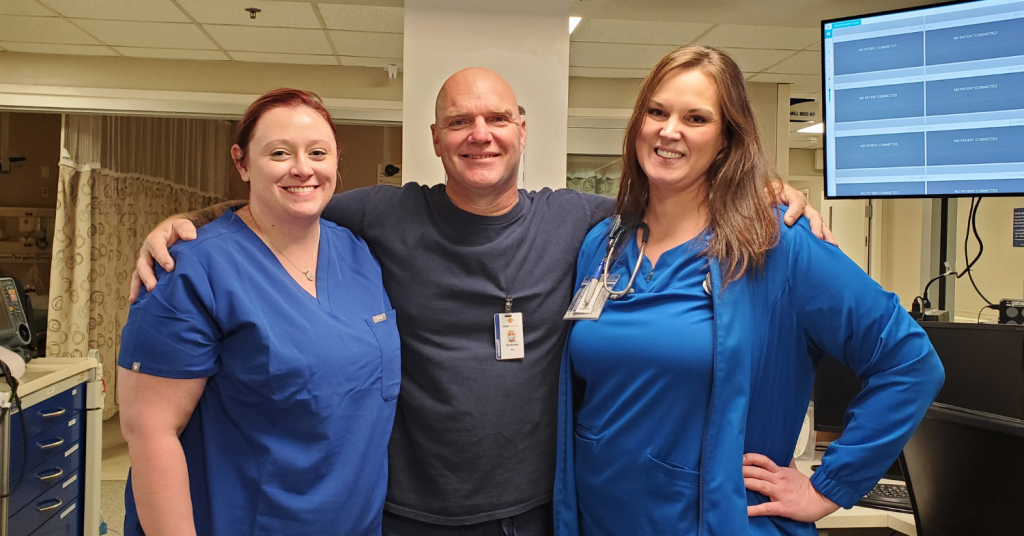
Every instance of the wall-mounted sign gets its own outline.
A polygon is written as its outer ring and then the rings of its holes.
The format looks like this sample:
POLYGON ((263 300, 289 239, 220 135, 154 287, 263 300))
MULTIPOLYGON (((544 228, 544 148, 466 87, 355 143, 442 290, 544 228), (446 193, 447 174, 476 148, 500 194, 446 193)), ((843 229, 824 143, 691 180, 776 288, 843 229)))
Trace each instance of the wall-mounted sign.
POLYGON ((790 122, 820 122, 819 102, 813 99, 795 98, 790 98, 790 122))

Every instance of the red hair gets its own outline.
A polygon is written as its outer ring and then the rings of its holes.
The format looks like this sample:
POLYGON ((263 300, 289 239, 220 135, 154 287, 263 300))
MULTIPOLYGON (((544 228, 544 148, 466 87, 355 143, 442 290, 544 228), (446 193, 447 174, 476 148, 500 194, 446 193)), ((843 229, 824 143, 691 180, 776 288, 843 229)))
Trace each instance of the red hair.
POLYGON ((263 95, 253 102, 247 109, 238 125, 235 142, 242 150, 238 160, 239 164, 246 162, 248 155, 248 146, 252 139, 256 125, 263 115, 274 108, 306 106, 317 112, 330 126, 335 139, 336 147, 338 146, 337 132, 329 112, 325 109, 319 96, 314 93, 302 90, 290 88, 278 88, 263 95))

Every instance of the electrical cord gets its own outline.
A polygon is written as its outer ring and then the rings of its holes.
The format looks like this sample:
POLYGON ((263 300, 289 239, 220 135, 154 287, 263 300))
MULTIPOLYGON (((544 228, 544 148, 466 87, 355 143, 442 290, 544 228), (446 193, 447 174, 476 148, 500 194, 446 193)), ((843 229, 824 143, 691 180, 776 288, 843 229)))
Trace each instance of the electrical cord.
POLYGON ((987 309, 999 309, 999 305, 990 304, 989 305, 983 306, 979 312, 978 315, 977 319, 977 323, 980 324, 981 322, 981 316, 983 312, 987 309))
MULTIPOLYGON (((18 391, 19 382, 13 375, 6 364, 0 361, 0 371, 3 375, 7 384, 11 390, 11 404, 10 408, 3 408, 0 412, 0 418, 1 420, 5 413, 17 408, 18 410, 19 421, 24 435, 26 428, 21 401, 18 391)), ((10 497, 18 488, 24 479, 26 466, 28 462, 28 437, 23 437, 22 445, 23 455, 19 476, 14 485, 6 494, 0 494, 0 499, 5 499, 10 497)))
POLYGON ((964 270, 956 275, 958 280, 966 274, 977 294, 990 306, 994 304, 981 292, 973 278, 971 269, 975 265, 982 255, 984 247, 976 226, 976 217, 982 198, 980 197, 972 197, 964 243, 964 258, 968 258, 968 246, 972 232, 979 245, 979 249, 976 255, 967 265, 964 270))

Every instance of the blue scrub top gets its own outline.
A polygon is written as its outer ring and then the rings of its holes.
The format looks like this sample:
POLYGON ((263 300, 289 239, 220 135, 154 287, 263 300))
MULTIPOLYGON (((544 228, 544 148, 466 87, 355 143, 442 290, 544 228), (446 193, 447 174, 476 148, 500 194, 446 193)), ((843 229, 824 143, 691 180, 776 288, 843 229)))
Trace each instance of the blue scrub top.
MULTIPOLYGON (((662 254, 654 268, 645 255, 630 294, 607 302, 598 321, 575 321, 567 344, 576 386, 575 444, 576 486, 579 503, 580 533, 588 535, 653 534, 663 531, 665 519, 678 520, 674 528, 689 527, 695 535, 698 527, 698 488, 701 446, 711 389, 713 312, 711 298, 701 286, 708 272, 708 258, 701 256, 707 240, 703 234, 662 254)), ((608 272, 621 275, 615 290, 624 289, 639 255, 634 234, 608 272)))
MULTIPOLYGON (((199 536, 313 534, 379 535, 387 480, 387 449, 400 382, 400 344, 393 310, 382 285, 380 266, 363 242, 346 229, 322 220, 316 299, 299 286, 263 242, 231 211, 200 229, 198 239, 171 248, 177 265, 171 274, 159 270, 159 283, 152 293, 144 293, 132 307, 123 333, 119 366, 145 374, 180 379, 208 377, 204 393, 180 438, 187 461, 196 530, 199 536)), ((125 535, 142 535, 129 479, 126 495, 125 535)))

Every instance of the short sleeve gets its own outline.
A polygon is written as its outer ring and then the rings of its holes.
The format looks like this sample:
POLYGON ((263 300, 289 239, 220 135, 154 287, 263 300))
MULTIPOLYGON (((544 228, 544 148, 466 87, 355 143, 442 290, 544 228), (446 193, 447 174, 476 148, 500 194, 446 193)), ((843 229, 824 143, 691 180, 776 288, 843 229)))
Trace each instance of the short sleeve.
POLYGON ((135 303, 130 307, 128 320, 123 332, 118 364, 123 368, 150 375, 176 379, 190 379, 213 376, 219 369, 220 330, 215 319, 213 295, 208 274, 195 256, 187 248, 174 248, 175 270, 167 273, 158 267, 158 283, 152 292, 143 292, 135 303))
POLYGON ((616 203, 615 199, 594 194, 584 193, 582 195, 587 206, 587 210, 589 218, 589 225, 591 228, 607 218, 613 215, 616 203))

